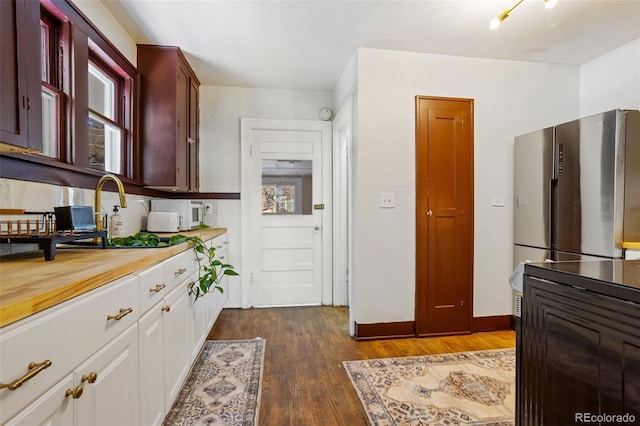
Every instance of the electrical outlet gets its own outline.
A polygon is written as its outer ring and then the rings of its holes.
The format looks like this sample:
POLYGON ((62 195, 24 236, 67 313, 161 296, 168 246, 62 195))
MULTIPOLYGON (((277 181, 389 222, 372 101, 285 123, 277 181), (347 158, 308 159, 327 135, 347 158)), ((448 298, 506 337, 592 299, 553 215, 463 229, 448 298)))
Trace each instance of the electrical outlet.
POLYGON ((395 207, 394 194, 393 192, 385 193, 380 192, 380 208, 393 208, 395 207))
POLYGON ((209 215, 213 214, 213 203, 211 202, 204 202, 204 215, 209 215))

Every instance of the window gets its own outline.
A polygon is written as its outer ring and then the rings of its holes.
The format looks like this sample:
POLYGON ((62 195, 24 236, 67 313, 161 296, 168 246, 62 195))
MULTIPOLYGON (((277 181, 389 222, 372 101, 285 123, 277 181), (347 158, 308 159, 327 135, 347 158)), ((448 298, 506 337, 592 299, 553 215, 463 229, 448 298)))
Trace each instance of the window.
POLYGON ((292 179, 288 181, 280 181, 263 177, 262 190, 262 214, 300 214, 300 195, 301 179, 292 179))
MULTIPOLYGON (((40 2, 40 60, 43 148, 41 154, 49 159, 37 160, 75 172, 85 173, 89 170, 112 173, 135 180, 139 172, 132 130, 136 108, 134 95, 138 71, 95 27, 82 16, 70 1, 50 2, 40 2)), ((39 36, 35 31, 32 36, 39 36)))
POLYGON ((282 215, 286 214, 305 215, 312 214, 312 161, 308 160, 262 160, 262 215, 282 215))
POLYGON ((89 140, 88 159, 90 168, 118 174, 122 174, 123 137, 125 130, 118 122, 121 115, 118 106, 123 84, 122 79, 116 75, 110 75, 109 70, 94 61, 90 61, 88 65, 89 109, 88 118, 89 140))
POLYGON ((61 90, 62 84, 62 76, 59 70, 58 57, 57 53, 61 24, 51 15, 44 10, 41 12, 40 27, 41 86, 42 106, 42 155, 54 158, 61 158, 63 133, 63 126, 64 108, 66 97, 65 93, 61 90))

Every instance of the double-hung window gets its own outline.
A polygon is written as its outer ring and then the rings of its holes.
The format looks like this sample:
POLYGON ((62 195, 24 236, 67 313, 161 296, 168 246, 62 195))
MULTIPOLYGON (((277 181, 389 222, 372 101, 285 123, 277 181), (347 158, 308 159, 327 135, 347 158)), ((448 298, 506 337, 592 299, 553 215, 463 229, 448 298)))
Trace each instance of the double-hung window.
POLYGON ((42 85, 42 114, 43 148, 41 154, 80 171, 92 170, 117 174, 135 180, 137 171, 132 127, 134 122, 134 86, 138 72, 107 40, 79 15, 70 3, 42 2, 40 14, 40 58, 42 85))
POLYGON ((42 155, 58 159, 63 159, 62 145, 64 136, 64 120, 66 100, 66 94, 62 91, 63 82, 62 69, 60 60, 62 56, 61 35, 61 22, 43 10, 40 21, 40 44, 41 69, 42 123, 42 155))
POLYGON ((88 91, 89 95, 88 104, 89 108, 88 115, 89 145, 89 168, 113 173, 122 174, 124 136, 126 131, 119 123, 122 112, 122 97, 123 83, 121 77, 111 72, 108 68, 95 59, 90 59, 88 66, 88 91))

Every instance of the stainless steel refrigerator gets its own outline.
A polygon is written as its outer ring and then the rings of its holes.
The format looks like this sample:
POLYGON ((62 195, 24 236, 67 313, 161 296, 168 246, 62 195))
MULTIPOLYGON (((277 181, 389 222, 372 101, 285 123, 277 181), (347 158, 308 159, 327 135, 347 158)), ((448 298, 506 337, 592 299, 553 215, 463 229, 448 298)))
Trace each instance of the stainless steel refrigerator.
POLYGON ((516 137, 514 147, 514 265, 526 261, 552 261, 612 258, 622 258, 622 241, 640 241, 640 111, 624 110, 612 110, 516 137))

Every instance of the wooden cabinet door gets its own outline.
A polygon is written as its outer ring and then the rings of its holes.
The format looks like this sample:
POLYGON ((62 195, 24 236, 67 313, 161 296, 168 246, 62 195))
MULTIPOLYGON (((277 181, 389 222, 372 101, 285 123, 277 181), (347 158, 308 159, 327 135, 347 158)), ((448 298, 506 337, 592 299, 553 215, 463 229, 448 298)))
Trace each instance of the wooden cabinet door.
POLYGON ((82 396, 77 400, 77 425, 133 425, 140 424, 138 394, 139 396, 138 365, 138 327, 136 323, 108 344, 75 370, 75 383, 80 384, 83 388, 82 396), (95 381, 90 377, 95 373, 95 381))
POLYGON ((199 81, 178 47, 168 46, 138 45, 138 68, 141 74, 141 138, 143 149, 143 173, 145 184, 150 187, 162 190, 179 191, 197 191, 198 185, 197 173, 198 169, 197 159, 198 155, 198 95, 199 81))
POLYGON ((1 106, 0 121, 0 141, 12 145, 41 151, 42 145, 42 132, 40 66, 39 49, 33 48, 40 45, 38 32, 40 17, 40 6, 39 2, 27 0, 11 0, 9 1, 0 1, 0 32, 2 43, 0 43, 0 69, 2 77, 0 81, 0 102, 1 106))
POLYGON ((182 66, 178 66, 177 81, 177 86, 176 127, 176 187, 185 191, 189 189, 189 145, 188 141, 189 127, 189 99, 190 85, 189 76, 182 66))
POLYGON ((188 139, 189 161, 189 190, 193 192, 198 192, 199 188, 199 86, 194 79, 190 79, 189 108, 189 130, 188 139))

